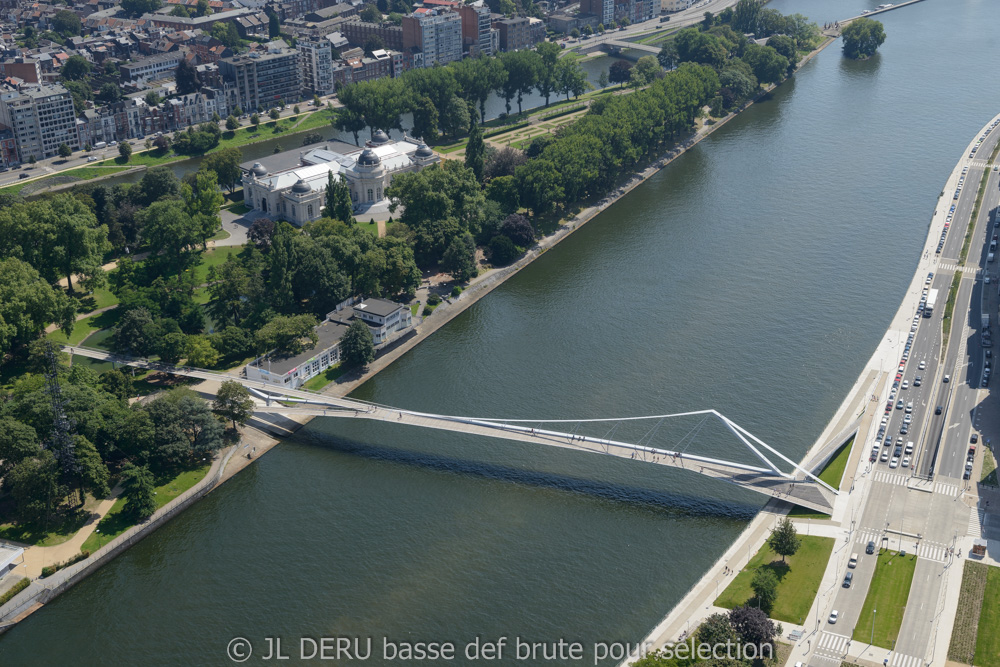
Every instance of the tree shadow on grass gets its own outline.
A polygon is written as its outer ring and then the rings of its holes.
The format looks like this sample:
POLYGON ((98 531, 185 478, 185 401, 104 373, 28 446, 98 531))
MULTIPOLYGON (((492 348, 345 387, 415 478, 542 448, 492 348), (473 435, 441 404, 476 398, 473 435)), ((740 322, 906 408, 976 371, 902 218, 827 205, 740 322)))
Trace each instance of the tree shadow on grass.
POLYGON ((82 508, 68 508, 59 512, 47 522, 15 523, 0 528, 0 538, 31 545, 35 545, 40 543, 50 536, 70 536, 74 534, 96 515, 82 508))

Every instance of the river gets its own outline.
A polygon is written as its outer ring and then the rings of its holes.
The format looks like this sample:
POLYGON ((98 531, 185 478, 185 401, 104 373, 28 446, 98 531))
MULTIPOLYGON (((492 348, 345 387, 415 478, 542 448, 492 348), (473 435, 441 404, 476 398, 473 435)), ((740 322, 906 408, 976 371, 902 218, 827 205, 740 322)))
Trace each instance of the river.
MULTIPOLYGON (((405 407, 462 415, 559 418, 641 415, 714 407, 794 459, 801 456, 823 429, 881 337, 912 275, 940 189, 966 142, 1000 106, 995 74, 1000 44, 990 26, 1000 25, 1000 5, 989 0, 929 1, 881 15, 889 38, 876 57, 864 63, 843 61, 837 44, 829 47, 771 96, 729 123, 359 389, 354 396, 405 407)), ((226 664, 225 647, 235 635, 251 639, 258 665, 268 636, 281 636, 294 655, 299 636, 373 636, 378 657, 382 640, 467 642, 481 638, 584 641, 588 660, 555 664, 593 664, 593 642, 638 641, 675 604, 760 508, 764 498, 696 476, 624 460, 398 427, 318 419, 221 488, 0 639, 0 663, 14 665, 91 664, 226 664)), ((828 22, 876 5, 854 0, 772 0, 769 6, 828 22)), ((739 445, 719 427, 705 426, 690 450, 740 458, 739 445)), ((699 424, 694 422, 663 429, 657 442, 671 447, 699 424)))

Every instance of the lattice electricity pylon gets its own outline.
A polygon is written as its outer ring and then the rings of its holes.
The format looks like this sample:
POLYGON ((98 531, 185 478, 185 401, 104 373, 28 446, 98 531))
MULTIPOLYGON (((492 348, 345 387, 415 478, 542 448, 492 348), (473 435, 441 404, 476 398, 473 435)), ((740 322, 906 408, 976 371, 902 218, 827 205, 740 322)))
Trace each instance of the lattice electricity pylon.
POLYGON ((48 371, 45 375, 46 383, 46 391, 49 396, 53 414, 53 429, 48 442, 48 448, 53 454, 65 475, 73 475, 79 471, 79 464, 75 455, 75 447, 73 435, 76 425, 74 421, 67 413, 65 400, 62 394, 58 376, 58 361, 56 353, 57 347, 50 343, 46 347, 46 358, 48 365, 48 371))

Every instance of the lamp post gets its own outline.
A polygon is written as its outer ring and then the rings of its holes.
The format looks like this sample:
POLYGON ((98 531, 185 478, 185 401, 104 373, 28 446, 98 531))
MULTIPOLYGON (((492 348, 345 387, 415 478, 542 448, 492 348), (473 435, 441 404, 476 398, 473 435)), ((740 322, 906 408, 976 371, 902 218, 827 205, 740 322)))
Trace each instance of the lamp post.
POLYGON ((873 645, 874 628, 875 622, 875 616, 877 613, 877 609, 873 609, 873 615, 872 628, 870 641, 870 645, 873 645))

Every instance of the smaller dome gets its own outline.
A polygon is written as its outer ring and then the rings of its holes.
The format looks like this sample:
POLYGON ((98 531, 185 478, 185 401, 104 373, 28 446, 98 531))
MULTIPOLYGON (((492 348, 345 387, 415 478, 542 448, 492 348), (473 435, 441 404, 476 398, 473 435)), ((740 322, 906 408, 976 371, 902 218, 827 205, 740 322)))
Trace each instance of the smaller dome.
POLYGON ((310 186, 301 178, 293 185, 292 190, 293 193, 307 193, 311 191, 310 186))
POLYGON ((358 159, 357 164, 364 167, 374 167, 379 165, 381 161, 378 155, 370 148, 366 148, 361 154, 358 159))
POLYGON ((258 162, 255 162, 252 166, 251 171, 255 176, 261 177, 266 176, 268 172, 266 168, 258 162))
POLYGON ((433 157, 434 153, 425 143, 421 143, 415 152, 415 157, 422 158, 433 157))
POLYGON ((389 142, 390 140, 387 134, 382 130, 376 130, 372 137, 371 143, 374 145, 381 145, 389 142))

